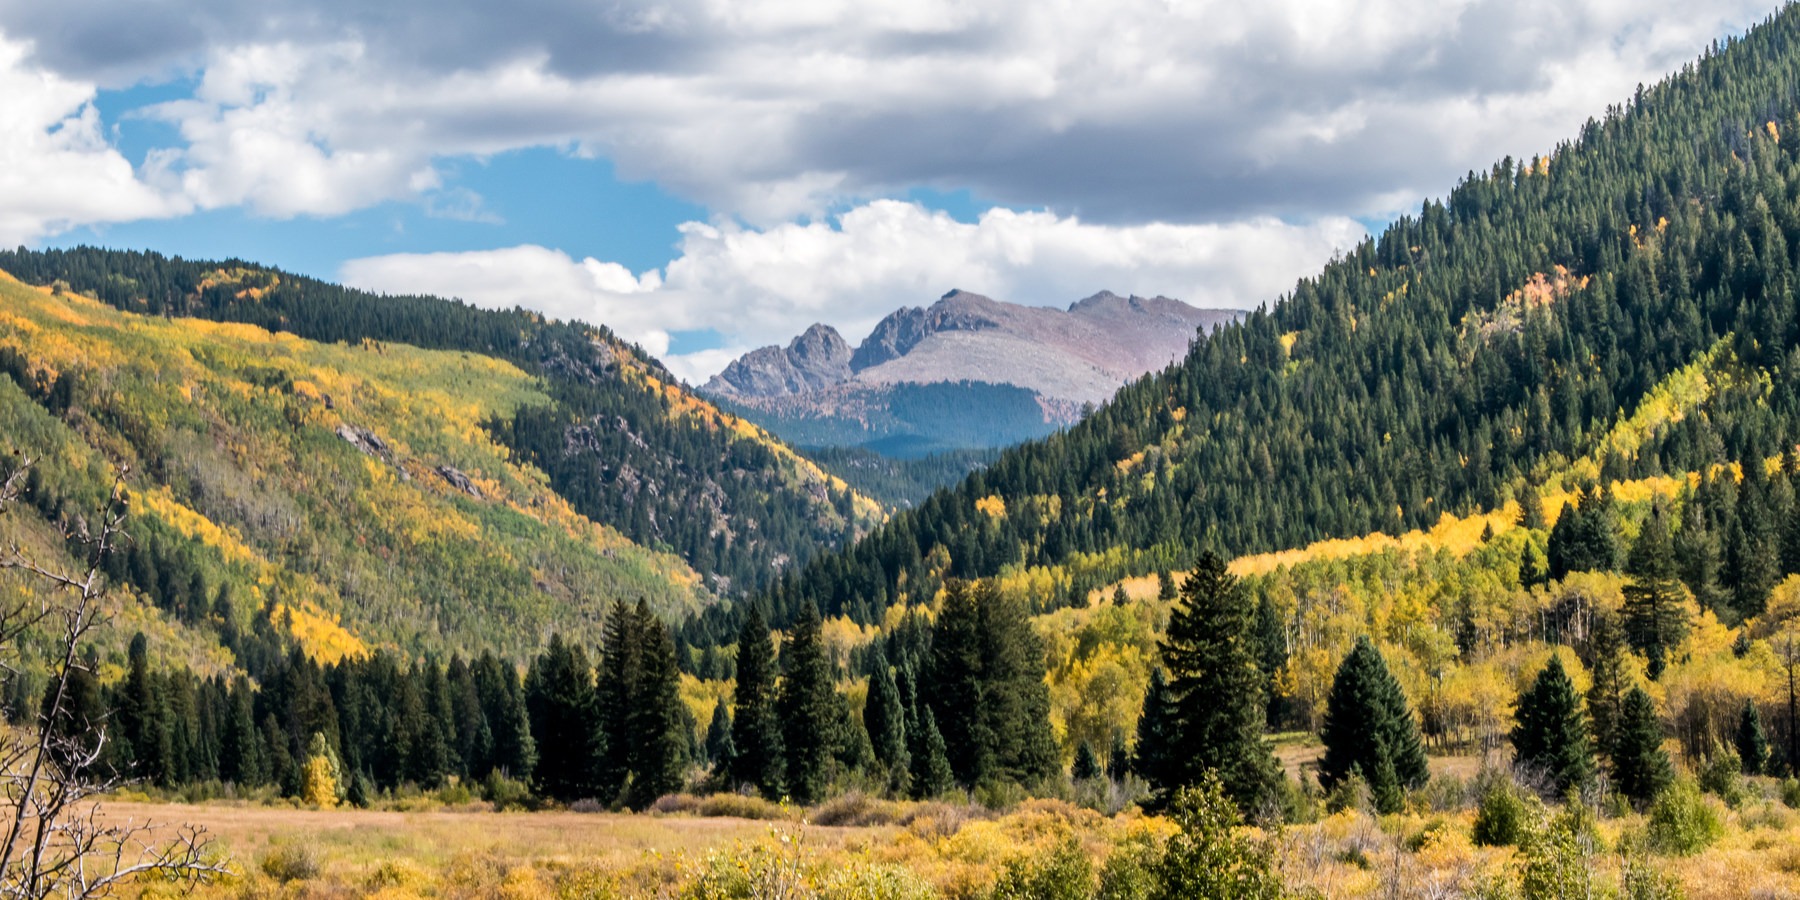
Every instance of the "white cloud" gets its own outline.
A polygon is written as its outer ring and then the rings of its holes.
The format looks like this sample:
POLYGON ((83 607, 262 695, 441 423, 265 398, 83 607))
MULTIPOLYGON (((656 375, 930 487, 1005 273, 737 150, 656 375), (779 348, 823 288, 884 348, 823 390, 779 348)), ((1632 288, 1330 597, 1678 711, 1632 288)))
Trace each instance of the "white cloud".
POLYGON ((660 355, 668 351, 670 330, 714 329, 726 336, 729 347, 664 360, 679 374, 695 382, 723 368, 736 354, 759 345, 785 342, 813 322, 826 321, 855 343, 883 316, 902 306, 925 305, 950 288, 959 288, 1014 302, 1062 306, 1101 290, 1173 296, 1199 306, 1244 308, 1268 301, 1365 235, 1360 224, 1340 217, 1297 226, 1266 218, 1222 225, 1104 226, 1044 212, 989 211, 972 225, 903 201, 877 201, 851 209, 834 221, 760 228, 698 223, 684 224, 680 255, 663 270, 634 275, 622 267, 533 246, 481 252, 382 256, 352 261, 340 273, 348 284, 389 293, 424 292, 455 296, 489 308, 524 306, 559 317, 602 323, 660 355))
POLYGON ((93 85, 59 77, 27 62, 28 47, 0 36, 0 168, 0 245, 13 245, 80 224, 112 222, 177 214, 187 208, 181 202, 168 199, 139 180, 130 163, 108 144, 92 100, 96 91, 93 85))
POLYGON ((1111 222, 1236 220, 1252 215, 1365 214, 1403 197, 1406 205, 1502 155, 1545 152, 1594 114, 1771 10, 1769 0, 1371 0, 1359 4, 1290 0, 1134 0, 1076 5, 1027 2, 876 4, 823 0, 642 0, 600 5, 552 0, 400 0, 374 5, 343 0, 177 0, 186 17, 130 0, 69 4, 0 0, 0 29, 37 39, 47 64, 120 82, 161 78, 186 64, 203 73, 195 100, 163 107, 185 142, 160 162, 200 206, 246 204, 269 215, 331 214, 437 188, 433 160, 540 145, 610 157, 627 177, 647 178, 720 212, 767 225, 924 185, 1111 222))

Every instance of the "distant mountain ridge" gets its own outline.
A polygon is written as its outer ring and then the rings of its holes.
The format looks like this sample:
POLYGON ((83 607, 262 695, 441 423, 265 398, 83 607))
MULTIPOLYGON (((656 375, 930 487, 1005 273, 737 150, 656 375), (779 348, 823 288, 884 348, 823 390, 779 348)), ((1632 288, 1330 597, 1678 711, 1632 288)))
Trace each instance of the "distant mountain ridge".
POLYGON ((1078 420, 1085 405, 1104 403, 1121 385, 1180 360, 1197 333, 1238 320, 1241 312, 1196 308, 1168 297, 1124 297, 1104 291, 1060 309, 1010 303, 955 289, 928 307, 905 307, 889 315, 854 349, 830 326, 817 323, 783 347, 769 346, 746 353, 699 389, 792 443, 809 446, 864 446, 909 456, 949 449, 993 448, 1041 437, 1078 420))
POLYGON ((1102 403, 1123 383, 1180 359, 1197 331, 1234 321, 1242 315, 1238 311, 1199 309, 1166 297, 1124 297, 1105 291, 1072 304, 1067 310, 1010 303, 955 289, 928 308, 905 307, 885 317, 854 351, 833 327, 817 323, 784 347, 762 347, 738 359, 702 387, 703 392, 742 401, 791 397, 854 382, 864 385, 923 384, 966 381, 1022 387, 1053 400, 1102 403))

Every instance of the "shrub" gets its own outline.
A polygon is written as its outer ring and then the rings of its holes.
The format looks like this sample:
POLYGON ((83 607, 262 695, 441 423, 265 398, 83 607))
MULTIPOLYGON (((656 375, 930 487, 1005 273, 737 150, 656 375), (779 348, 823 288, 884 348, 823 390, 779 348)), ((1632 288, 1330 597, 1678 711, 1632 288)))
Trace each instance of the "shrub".
POLYGON ((1571 802, 1563 813, 1541 827, 1530 829, 1521 844, 1524 865, 1521 882, 1521 894, 1528 900, 1570 897, 1590 897, 1596 894, 1590 863, 1596 847, 1597 837, 1591 817, 1579 802, 1571 802))
POLYGON ((1337 782, 1325 797, 1325 807, 1328 812, 1335 813, 1348 809, 1372 816, 1375 811, 1374 797, 1368 782, 1363 777, 1358 770, 1353 769, 1351 773, 1337 782))
POLYGON ((1699 785, 1702 791, 1718 796, 1729 806, 1734 808, 1741 804, 1744 798, 1744 790, 1741 761, 1736 753, 1726 749, 1715 748, 1715 752, 1708 758, 1699 773, 1699 785))
POLYGON ((1162 842, 1147 831, 1139 829, 1132 832, 1110 852, 1099 874, 1099 889, 1095 896, 1097 900, 1147 900, 1155 888, 1155 881, 1151 868, 1162 853, 1162 842))
POLYGON ((1045 852, 1015 858, 1008 861, 989 896, 993 900, 1088 900, 1094 893, 1095 875, 1091 861, 1075 839, 1070 838, 1045 852))
POLYGON ((898 824, 905 814, 905 807, 897 802, 873 798, 861 792, 851 792, 839 796, 813 809, 808 817, 811 822, 818 825, 860 827, 898 824))
POLYGON ((265 874, 282 883, 305 880, 316 877, 320 871, 320 864, 316 850, 308 844, 283 844, 273 848, 263 856, 259 866, 265 874))
POLYGON ((1631 855, 1624 859, 1621 875, 1620 900, 1684 900, 1685 895, 1678 881, 1671 876, 1656 869, 1640 856, 1631 855))
POLYGON ((772 803, 757 796, 725 793, 710 795, 701 799, 697 809, 698 814, 705 817, 729 817, 768 821, 795 820, 800 816, 797 809, 780 804, 772 803))
POLYGON ((1718 815, 1693 782, 1684 778, 1677 781, 1658 796, 1652 804, 1647 817, 1647 838, 1652 849, 1664 854, 1686 856, 1693 855, 1703 850, 1721 837, 1724 830, 1718 815))
POLYGON ((1526 838, 1534 815, 1532 805, 1509 779, 1502 775, 1490 780, 1482 793, 1473 827, 1472 838, 1476 844, 1486 846, 1517 846, 1526 838))
POLYGON ((532 798, 528 785, 522 781, 504 776, 497 770, 492 770, 483 782, 482 792, 483 798, 493 805, 495 811, 504 811, 510 809, 528 809, 532 807, 532 798))
POLYGON ((1275 870, 1273 844, 1237 832, 1241 821, 1236 804, 1225 795, 1222 785, 1215 775, 1208 774, 1198 787, 1184 789, 1176 796, 1169 815, 1180 831, 1168 840, 1160 857, 1150 868, 1155 884, 1150 896, 1159 900, 1183 900, 1196 897, 1277 898, 1282 895, 1282 885, 1275 870))
POLYGON ((1800 779, 1789 777, 1781 783, 1780 791, 1782 802, 1790 808, 1800 808, 1800 779))

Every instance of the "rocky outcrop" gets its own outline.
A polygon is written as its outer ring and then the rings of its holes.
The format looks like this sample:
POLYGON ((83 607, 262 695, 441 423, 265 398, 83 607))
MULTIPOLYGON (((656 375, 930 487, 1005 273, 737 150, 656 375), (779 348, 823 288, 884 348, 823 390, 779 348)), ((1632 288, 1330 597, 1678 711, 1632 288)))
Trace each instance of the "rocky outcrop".
POLYGON ((340 423, 336 429, 336 434, 341 438, 366 455, 386 460, 391 456, 391 450, 381 438, 368 429, 347 423, 340 423))
POLYGON ((437 473, 450 485, 477 500, 485 499, 483 494, 477 485, 464 473, 454 467, 446 465, 441 465, 436 468, 437 473))
POLYGON ((783 348, 771 346, 752 351, 732 363, 704 387, 705 392, 726 396, 763 397, 790 396, 824 388, 848 380, 852 373, 850 348, 837 331, 828 325, 816 324, 783 348))

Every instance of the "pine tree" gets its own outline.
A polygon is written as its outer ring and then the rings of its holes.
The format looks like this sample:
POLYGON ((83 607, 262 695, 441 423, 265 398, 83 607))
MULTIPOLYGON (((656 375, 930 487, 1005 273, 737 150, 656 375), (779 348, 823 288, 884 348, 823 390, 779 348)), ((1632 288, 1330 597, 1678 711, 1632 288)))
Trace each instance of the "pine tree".
POLYGON ((680 675, 675 658, 676 650, 667 627, 654 617, 645 601, 640 600, 634 615, 634 629, 639 649, 640 671, 626 720, 630 777, 625 802, 633 810, 645 810, 661 796, 681 789, 693 732, 680 693, 680 675))
POLYGON ((1667 654, 1685 638, 1689 623, 1680 581, 1677 577, 1662 504, 1659 500, 1653 507, 1630 554, 1627 566, 1628 582, 1624 588, 1623 627, 1627 640, 1647 657, 1649 677, 1658 679, 1666 664, 1667 654))
POLYGON ((1157 572, 1158 584, 1158 600, 1164 602, 1173 601, 1178 595, 1176 582, 1169 570, 1164 569, 1157 572))
POLYGON ((255 725, 252 693, 248 680, 240 676, 233 685, 229 698, 230 710, 222 736, 222 747, 220 763, 222 781, 241 787, 251 787, 266 783, 267 777, 263 765, 259 734, 255 725))
POLYGON ((600 800, 611 803, 619 799, 630 775, 632 754, 638 736, 633 733, 630 720, 634 713, 644 671, 644 637, 639 616, 622 602, 616 602, 610 608, 603 630, 603 645, 597 668, 594 694, 598 725, 603 735, 601 751, 595 762, 595 784, 600 800))
POLYGON ((1071 777, 1077 781, 1091 780, 1100 777, 1102 770, 1099 760, 1095 753, 1091 744, 1084 739, 1078 746, 1077 752, 1071 772, 1071 777))
POLYGON ((1360 638, 1337 671, 1328 696, 1328 704, 1321 736, 1326 749, 1320 765, 1320 783, 1328 792, 1354 773, 1360 773, 1369 783, 1383 812, 1397 811, 1405 791, 1422 785, 1430 773, 1415 718, 1399 685, 1386 666, 1382 656, 1366 636, 1360 638))
POLYGON ((546 651, 535 660, 526 678, 525 693, 531 733, 538 738, 538 757, 532 776, 539 793, 565 802, 596 795, 593 768, 603 740, 597 718, 591 668, 585 653, 577 646, 565 642, 560 635, 553 635, 546 651))
POLYGON ((1674 538, 1673 547, 1680 576, 1701 609, 1720 612, 1725 600, 1719 581, 1721 550, 1718 536, 1711 527, 1699 493, 1691 491, 1684 495, 1680 528, 1674 538))
POLYGON ((940 796, 950 791, 955 786, 955 777, 947 756, 945 744, 931 709, 920 703, 917 729, 909 729, 909 733, 916 733, 920 736, 911 751, 913 768, 910 774, 912 793, 915 798, 924 799, 940 796))
POLYGON ((1175 749, 1174 714, 1163 669, 1157 666, 1152 672, 1137 724, 1136 750, 1132 762, 1132 770, 1151 785, 1175 784, 1180 776, 1171 761, 1175 749))
POLYGON ((1171 744, 1160 782, 1151 781, 1164 802, 1181 788, 1196 785, 1208 770, 1217 773, 1227 792, 1246 814, 1257 811, 1278 785, 1281 773, 1263 733, 1265 724, 1264 679, 1257 666, 1253 618, 1255 610, 1237 579, 1228 573, 1223 559, 1209 550, 1186 580, 1160 647, 1163 664, 1170 673, 1171 744))
POLYGON ((1768 760, 1768 743, 1762 724, 1760 711, 1753 701, 1746 700, 1739 718, 1734 743, 1744 774, 1751 775, 1763 774, 1768 760))
POLYGON ((1745 466, 1745 475, 1727 532, 1725 555, 1725 586, 1730 590, 1730 601, 1737 618, 1747 618, 1761 613, 1780 572, 1777 524, 1769 507, 1766 484, 1758 465, 1745 466))
POLYGON ((1043 650, 1022 602, 1001 593, 992 582, 979 582, 973 589, 978 615, 980 646, 981 715, 984 721, 980 733, 990 742, 981 755, 990 767, 977 780, 998 779, 1029 786, 1060 774, 1060 757, 1049 722, 1050 695, 1044 678, 1046 663, 1043 650))
POLYGON ((789 795, 797 804, 810 805, 822 799, 831 777, 830 762, 837 745, 834 680, 831 661, 826 655, 820 634, 821 622, 817 607, 809 603, 803 607, 787 638, 781 656, 784 671, 777 704, 782 725, 786 784, 789 795))
POLYGON ((1592 783, 1595 767, 1579 698, 1558 657, 1554 655, 1529 688, 1520 694, 1514 706, 1516 723, 1511 735, 1516 764, 1543 775, 1547 780, 1553 796, 1562 796, 1571 788, 1584 788, 1592 783))
POLYGON ((877 647, 870 661, 871 672, 863 719, 874 758, 886 773, 891 787, 902 790, 905 775, 910 766, 905 725, 905 711, 902 705, 898 685, 883 653, 877 647))
POLYGON ((1613 784, 1621 794, 1640 805, 1648 802, 1673 781, 1673 770, 1666 752, 1662 749, 1663 733, 1652 699, 1642 688, 1634 686, 1626 695, 1622 708, 1618 735, 1612 759, 1613 784))
POLYGON ((779 799, 783 792, 782 737, 776 710, 775 657, 771 637, 760 608, 752 604, 739 633, 732 729, 733 755, 728 768, 733 785, 754 785, 766 799, 779 799))
POLYGON ((1601 612, 1595 615, 1588 647, 1591 682, 1586 698, 1588 714, 1591 722, 1594 748, 1600 754, 1611 757, 1617 735, 1625 690, 1623 659, 1624 646, 1622 633, 1615 617, 1609 613, 1601 612))
POLYGON ((1519 526, 1529 529, 1540 530, 1545 529, 1542 498, 1536 486, 1527 484, 1519 497, 1519 513, 1516 521, 1519 526))
POLYGON ((956 780, 964 786, 974 786, 993 768, 991 737, 986 732, 987 720, 983 713, 982 644, 980 618, 975 596, 967 583, 956 579, 945 584, 945 595, 932 630, 930 662, 921 686, 921 702, 931 708, 956 780))
POLYGON ((704 740, 704 750, 708 761, 715 766, 728 766, 732 755, 732 724, 727 702, 722 697, 715 705, 704 740))

